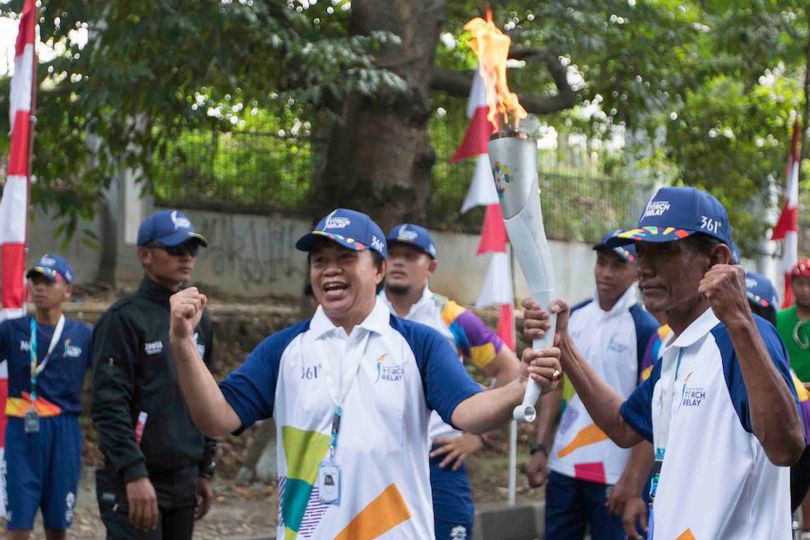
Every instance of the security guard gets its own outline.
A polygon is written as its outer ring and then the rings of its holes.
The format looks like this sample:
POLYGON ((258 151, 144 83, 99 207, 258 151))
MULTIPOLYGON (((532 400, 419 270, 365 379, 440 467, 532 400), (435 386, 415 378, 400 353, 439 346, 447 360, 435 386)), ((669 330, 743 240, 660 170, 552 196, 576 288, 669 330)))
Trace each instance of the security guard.
MULTIPOLYGON (((189 281, 199 249, 208 246, 205 238, 196 232, 189 219, 180 211, 163 209, 142 221, 139 229, 137 255, 146 273, 139 289, 110 307, 98 323, 93 338, 93 375, 92 418, 99 432, 101 450, 105 458, 104 467, 97 470, 97 497, 101 516, 110 539, 191 539, 194 521, 207 513, 213 497, 212 478, 215 468, 216 441, 203 437, 192 421, 179 388, 169 343, 169 297, 189 281)), ((211 319, 206 311, 192 336, 206 365, 210 365, 212 338, 211 319)))

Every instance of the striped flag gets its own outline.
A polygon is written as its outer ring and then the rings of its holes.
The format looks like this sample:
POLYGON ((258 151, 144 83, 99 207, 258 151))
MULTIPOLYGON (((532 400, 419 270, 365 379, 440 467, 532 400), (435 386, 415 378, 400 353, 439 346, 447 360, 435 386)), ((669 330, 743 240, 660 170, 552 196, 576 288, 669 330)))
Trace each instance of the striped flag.
POLYGON ((507 236, 486 147, 492 131, 492 126, 487 119, 488 107, 484 80, 476 69, 467 108, 467 113, 470 123, 461 144, 452 158, 451 162, 472 158, 477 159, 472 182, 461 209, 461 214, 477 206, 485 206, 486 210, 477 255, 491 253, 491 258, 483 285, 476 303, 477 308, 498 304, 501 308, 497 333, 513 351, 515 346, 513 315, 513 291, 510 260, 507 251, 507 236))
MULTIPOLYGON (((11 83, 9 116, 11 133, 7 178, 0 203, 0 256, 2 279, 0 283, 0 292, 2 296, 2 308, 0 312, 0 320, 23 315, 25 292, 25 255, 27 236, 30 176, 30 156, 32 139, 35 86, 35 42, 37 13, 35 0, 25 0, 15 46, 15 68, 11 83)), ((0 363, 0 427, 5 425, 5 404, 8 394, 6 361, 0 363)), ((4 474, 0 478, 0 516, 5 516, 5 495, 4 474)), ((0 462, 3 457, 4 429, 0 434, 0 462)))
POLYGON ((785 202, 781 213, 772 233, 771 240, 783 240, 783 252, 781 265, 784 278, 784 291, 782 308, 790 307, 793 302, 790 278, 790 271, 798 259, 798 213, 800 154, 800 147, 801 129, 797 120, 793 127, 791 150, 787 160, 786 171, 787 184, 785 191, 785 202))

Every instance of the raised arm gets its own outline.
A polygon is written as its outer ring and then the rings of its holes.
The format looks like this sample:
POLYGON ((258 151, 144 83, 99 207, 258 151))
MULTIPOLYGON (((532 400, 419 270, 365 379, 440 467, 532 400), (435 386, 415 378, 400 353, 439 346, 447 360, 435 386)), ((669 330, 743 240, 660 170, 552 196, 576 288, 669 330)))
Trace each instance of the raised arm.
MULTIPOLYGON (((557 300, 552 303, 551 309, 557 312, 556 336, 555 340, 559 348, 542 351, 527 349, 524 353, 524 362, 537 360, 549 351, 557 351, 563 371, 568 376, 582 401, 595 423, 619 446, 630 447, 642 440, 641 435, 625 422, 620 412, 624 399, 606 383, 581 355, 567 329, 569 307, 563 300, 557 300)), ((531 340, 540 338, 550 326, 548 312, 540 309, 532 299, 523 300, 524 314, 524 328, 527 339, 531 340)))
POLYGON ((717 264, 708 271, 701 282, 699 290, 709 301, 716 316, 726 327, 738 361, 748 398, 751 427, 769 459, 775 465, 790 466, 797 462, 804 449, 804 433, 796 399, 790 390, 786 360, 782 351, 774 347, 769 351, 753 318, 745 292, 744 275, 741 267, 734 265, 717 264), (784 369, 783 374, 777 367, 778 362, 784 369))
POLYGON ((239 417, 226 399, 215 380, 200 356, 193 340, 193 333, 202 316, 207 298, 194 287, 190 287, 171 296, 170 340, 179 383, 193 420, 203 434, 208 437, 223 436, 239 429, 242 424, 239 417))

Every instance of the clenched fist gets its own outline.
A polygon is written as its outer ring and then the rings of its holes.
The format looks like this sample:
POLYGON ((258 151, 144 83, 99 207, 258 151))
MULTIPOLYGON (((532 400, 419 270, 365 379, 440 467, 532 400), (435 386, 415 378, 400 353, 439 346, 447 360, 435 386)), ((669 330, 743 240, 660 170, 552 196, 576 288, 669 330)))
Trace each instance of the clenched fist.
POLYGON ((203 310, 207 302, 207 297, 203 294, 195 287, 190 287, 174 294, 170 298, 170 336, 174 339, 187 339, 192 337, 194 330, 201 320, 203 310))
POLYGON ((699 285, 699 291, 709 302, 717 318, 727 326, 736 324, 752 322, 752 314, 747 298, 743 268, 736 265, 718 264, 711 267, 705 275, 699 285))

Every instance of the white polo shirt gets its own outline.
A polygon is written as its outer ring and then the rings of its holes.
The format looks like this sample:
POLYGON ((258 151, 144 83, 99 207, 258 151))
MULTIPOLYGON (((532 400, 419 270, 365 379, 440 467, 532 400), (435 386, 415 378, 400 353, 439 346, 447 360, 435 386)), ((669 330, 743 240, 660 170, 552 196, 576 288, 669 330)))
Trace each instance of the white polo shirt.
POLYGON ((426 326, 395 318, 379 299, 369 316, 349 334, 331 323, 320 306, 312 320, 295 325, 266 338, 241 365, 220 384, 224 396, 241 420, 243 430, 262 418, 275 417, 277 427, 279 486, 279 538, 372 538, 394 539, 433 538, 432 500, 429 480, 427 427, 431 408, 448 423, 457 404, 481 390, 466 372, 445 337, 426 326), (341 471, 341 492, 339 505, 322 504, 316 483, 319 466, 327 456, 334 407, 321 362, 334 362, 332 373, 341 374, 343 362, 358 352, 362 356, 359 369, 345 400, 335 459, 341 471), (322 350, 329 358, 320 358, 322 350))
MULTIPOLYGON (((479 317, 446 297, 433 293, 426 284, 420 298, 410 309, 405 319, 430 326, 444 336, 456 350, 460 362, 468 361, 477 367, 483 369, 493 361, 504 345, 503 341, 485 325, 479 317)), ((428 435, 432 444, 437 438, 450 438, 463 434, 442 420, 437 412, 432 411, 428 435)), ((378 296, 391 309, 391 304, 384 291, 378 296)))
MULTIPOLYGON (((740 367, 727 330, 710 308, 678 336, 670 335, 650 376, 622 406, 621 413, 625 421, 657 447, 666 447, 659 484, 654 502, 654 540, 666 540, 681 538, 739 540, 790 540, 791 534, 789 468, 776 466, 769 461, 751 426, 749 402, 740 367)), ((754 317, 771 359, 788 386, 784 389, 797 399, 791 383, 785 348, 772 325, 761 318, 754 317)))
MULTIPOLYGON (((578 349, 591 366, 608 384, 625 399, 635 390, 639 382, 644 351, 649 340, 659 326, 651 314, 645 311, 637 302, 637 285, 629 287, 610 310, 606 311, 600 307, 598 302, 590 300, 580 304, 572 309, 569 325, 569 331, 578 349)), ((565 392, 566 404, 561 417, 549 458, 549 468, 557 473, 580 480, 604 484, 615 484, 621 476, 631 451, 619 447, 596 425, 578 395, 565 392)))

